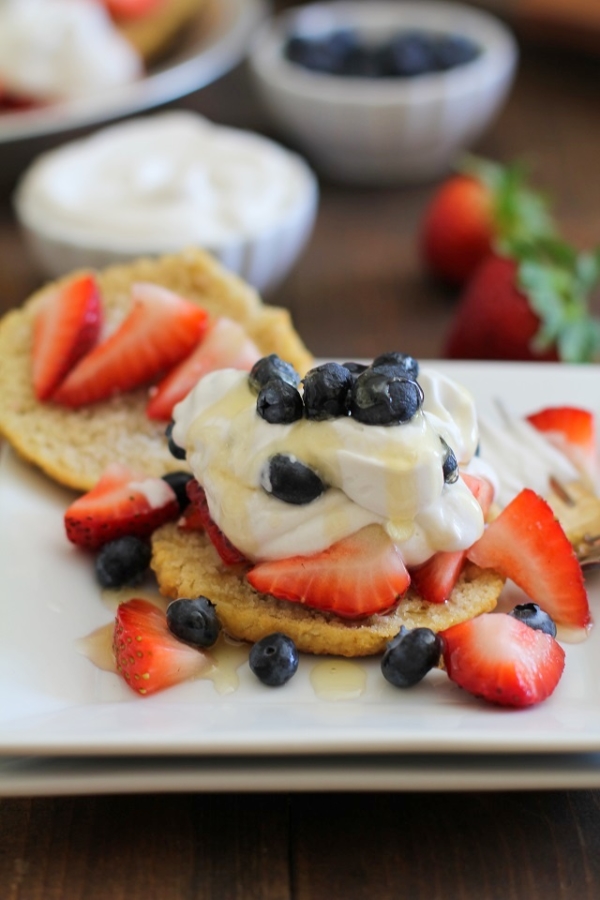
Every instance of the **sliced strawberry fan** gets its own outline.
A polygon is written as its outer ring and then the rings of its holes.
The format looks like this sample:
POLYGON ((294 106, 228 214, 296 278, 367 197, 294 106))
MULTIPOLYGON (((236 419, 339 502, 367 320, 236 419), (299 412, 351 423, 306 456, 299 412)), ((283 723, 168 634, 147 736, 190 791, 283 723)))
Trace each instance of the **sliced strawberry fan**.
POLYGON ((194 349, 208 324, 208 312, 160 285, 141 283, 132 287, 133 304, 130 312, 119 328, 105 341, 99 344, 72 369, 52 398, 56 402, 74 409, 110 398, 114 394, 132 390, 148 383, 176 365, 194 349))
POLYGON ((249 371, 261 355, 256 345, 248 336, 240 324, 226 317, 221 317, 206 326, 206 330, 195 349, 181 363, 171 370, 157 386, 151 389, 151 398, 145 411, 150 419, 169 421, 172 417, 174 406, 187 395, 203 375, 216 369, 229 368, 249 371))

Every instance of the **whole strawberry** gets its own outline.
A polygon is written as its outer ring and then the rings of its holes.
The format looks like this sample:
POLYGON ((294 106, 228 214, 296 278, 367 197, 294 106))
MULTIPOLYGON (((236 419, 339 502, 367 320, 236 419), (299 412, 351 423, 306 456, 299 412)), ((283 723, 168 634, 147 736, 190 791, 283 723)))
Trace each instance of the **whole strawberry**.
POLYGON ((554 228, 543 197, 526 186, 523 172, 518 166, 504 167, 485 160, 470 158, 463 165, 463 171, 444 182, 434 195, 426 211, 419 238, 421 256, 427 269, 438 278, 452 285, 459 286, 466 282, 484 258, 495 249, 502 249, 507 241, 524 240, 528 241, 553 234, 554 228))
POLYGON ((461 359, 494 359, 499 360, 588 362, 596 357, 600 349, 600 323, 591 317, 589 310, 589 296, 600 276, 600 256, 592 254, 578 254, 565 244, 549 241, 514 250, 522 256, 502 256, 492 253, 481 263, 462 294, 443 349, 445 357, 461 359))

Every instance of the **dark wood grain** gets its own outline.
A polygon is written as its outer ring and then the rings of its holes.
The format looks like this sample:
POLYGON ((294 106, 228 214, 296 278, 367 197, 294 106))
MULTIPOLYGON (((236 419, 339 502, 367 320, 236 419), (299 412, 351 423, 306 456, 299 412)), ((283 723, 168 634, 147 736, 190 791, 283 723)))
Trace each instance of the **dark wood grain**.
POLYGON ((0 801, 0 883, 4 900, 206 900, 478 900, 597 900, 600 881, 600 813, 598 792, 476 794, 404 794, 208 795, 77 798, 0 801))
MULTIPOLYGON (((551 793, 430 794, 206 795, 0 800, 0 899, 5 900, 340 900, 593 900, 600 896, 600 792, 559 792, 551 793)), ((421 358, 438 356, 453 311, 454 297, 424 277, 416 248, 419 222, 434 186, 387 190, 352 190, 322 181, 320 211, 314 235, 293 273, 270 299, 289 307, 305 340, 318 356, 368 357, 390 346, 402 346, 421 358)), ((477 149, 502 161, 519 156, 529 162, 536 182, 551 194, 565 234, 583 248, 600 242, 600 180, 597 176, 600 141, 600 65, 596 60, 524 47, 518 81, 504 112, 477 149)), ((242 68, 181 104, 200 110, 216 120, 274 134, 257 105, 242 68)), ((6 198, 0 206, 0 310, 18 305, 40 280, 32 269, 6 198)))

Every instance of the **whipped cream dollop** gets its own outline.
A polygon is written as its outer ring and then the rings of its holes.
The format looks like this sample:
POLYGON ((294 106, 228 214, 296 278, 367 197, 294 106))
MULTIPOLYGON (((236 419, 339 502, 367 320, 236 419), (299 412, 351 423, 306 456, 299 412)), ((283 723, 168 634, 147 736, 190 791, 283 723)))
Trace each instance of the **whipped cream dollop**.
POLYGON ((177 251, 190 244, 213 250, 271 232, 316 194, 316 179, 302 159, 271 141, 251 132, 215 125, 199 115, 184 111, 174 111, 121 123, 41 156, 28 171, 17 193, 16 203, 20 218, 26 224, 74 244, 136 253, 177 251))
POLYGON ((174 410, 173 438, 178 445, 185 448, 192 471, 205 490, 211 517, 237 548, 253 561, 314 554, 369 524, 378 523, 388 532, 408 566, 420 564, 438 551, 466 549, 482 535, 484 524, 480 505, 462 479, 446 484, 442 469, 446 451, 440 437, 452 448, 460 465, 466 466, 472 459, 479 439, 474 405, 469 393, 456 382, 434 371, 422 367, 418 379, 424 394, 423 406, 410 421, 395 426, 369 426, 347 415, 318 422, 305 418, 290 424, 269 424, 256 412, 256 393, 250 389, 247 373, 226 369, 208 373, 174 410), (296 505, 279 500, 266 490, 268 461, 276 454, 289 454, 314 470, 328 488, 312 502, 296 505))
POLYGON ((142 62, 138 54, 116 28, 104 6, 94 0, 0 0, 0 84, 17 95, 44 101, 84 96, 133 81, 142 74, 142 62))

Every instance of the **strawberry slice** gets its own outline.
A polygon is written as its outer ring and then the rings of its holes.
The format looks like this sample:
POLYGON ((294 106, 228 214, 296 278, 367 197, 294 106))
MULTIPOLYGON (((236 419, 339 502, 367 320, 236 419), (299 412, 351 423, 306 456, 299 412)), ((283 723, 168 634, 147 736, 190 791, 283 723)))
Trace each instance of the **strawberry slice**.
POLYGON ((132 689, 142 695, 148 695, 200 675, 212 665, 208 656, 201 651, 176 639, 169 630, 165 613, 147 600, 135 598, 119 605, 116 615, 113 639, 113 648, 118 672, 132 689))
POLYGON ((460 576, 466 556, 466 551, 460 550, 458 551, 440 551, 424 563, 410 570, 413 587, 422 599, 428 602, 439 604, 446 602, 450 596, 460 576))
POLYGON ((165 0, 103 0, 103 1, 109 12, 115 19, 133 19, 143 17, 154 11, 158 7, 164 4, 165 0))
POLYGON ((32 376, 34 391, 38 401, 48 400, 73 366, 97 343, 102 321, 102 309, 100 293, 95 279, 90 275, 84 275, 70 281, 46 295, 36 316, 33 327, 32 376))
POLYGON ((118 329, 105 341, 96 346, 69 374, 52 398, 56 402, 74 408, 104 400, 117 393, 134 389, 150 381, 182 360, 194 348, 206 326, 207 312, 193 303, 158 285, 139 283, 132 287, 133 306, 129 314, 118 329))
POLYGON ((190 503, 183 518, 183 527, 188 530, 201 528, 205 531, 223 562, 228 565, 249 564, 245 557, 227 538, 211 518, 204 489, 195 479, 191 479, 185 486, 190 503))
MULTIPOLYGON (((448 600, 457 582, 463 567, 467 552, 465 549, 457 551, 441 551, 437 553, 423 564, 411 570, 412 585, 419 595, 428 602, 435 603, 443 603, 448 600)), ((485 479, 461 472, 461 476, 482 507, 485 518, 493 500, 493 486, 485 479)))
POLYGON ((531 489, 524 489, 509 503, 495 520, 488 525, 483 535, 467 552, 468 558, 480 567, 493 569, 506 578, 512 579, 526 594, 552 617, 557 625, 586 629, 591 623, 591 616, 581 568, 570 543, 548 503, 531 489))
POLYGON ((445 668, 451 680, 470 693, 493 703, 514 707, 527 707, 542 701, 554 691, 563 672, 565 657, 564 651, 553 637, 531 627, 511 616, 503 613, 489 613, 450 627, 441 633, 445 668))
POLYGON ((324 611, 331 611, 342 617, 358 618, 389 610, 409 587, 410 577, 396 546, 380 526, 370 525, 332 545, 321 553, 311 556, 299 556, 260 563, 248 572, 247 579, 257 591, 324 611))
POLYGON ((548 440, 568 457, 578 470, 595 480, 598 473, 598 465, 597 446, 594 415, 590 411, 576 407, 564 406, 545 408, 526 417, 529 422, 539 431, 543 433, 548 440))
POLYGON ((225 317, 221 317, 212 324, 196 349, 166 376, 151 392, 151 399, 146 410, 148 418, 169 421, 172 417, 173 407, 189 393, 202 376, 211 371, 223 368, 232 368, 249 371, 262 354, 238 323, 225 317))
POLYGON ((487 516, 494 498, 494 489, 492 484, 485 478, 466 473, 461 471, 461 477, 478 501, 482 509, 485 519, 487 516))
POLYGON ((85 548, 94 550, 111 540, 124 535, 148 536, 159 526, 179 516, 179 505, 174 491, 162 478, 148 477, 134 472, 120 463, 114 463, 107 468, 93 489, 73 502, 66 511, 64 518, 67 537, 72 543, 85 548))

